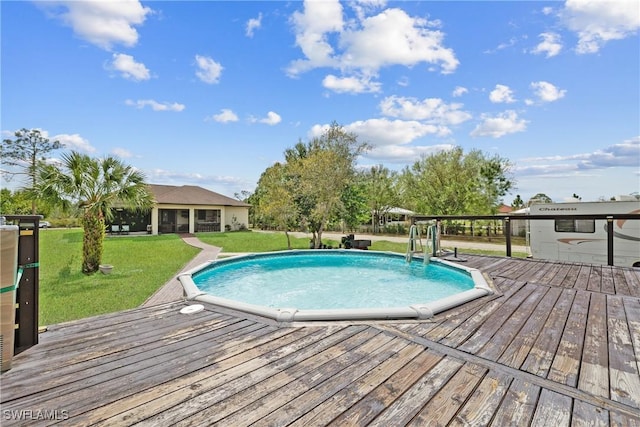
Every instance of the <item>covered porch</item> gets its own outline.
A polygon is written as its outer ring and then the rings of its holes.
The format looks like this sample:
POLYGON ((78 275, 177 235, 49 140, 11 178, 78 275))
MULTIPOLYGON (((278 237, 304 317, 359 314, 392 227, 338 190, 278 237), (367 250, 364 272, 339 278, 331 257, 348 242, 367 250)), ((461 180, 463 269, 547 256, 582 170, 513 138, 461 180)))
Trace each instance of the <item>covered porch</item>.
POLYGON ((178 233, 219 232, 223 230, 222 225, 224 222, 223 214, 225 210, 218 208, 211 208, 207 209, 176 207, 168 208, 154 208, 151 217, 151 234, 178 233))

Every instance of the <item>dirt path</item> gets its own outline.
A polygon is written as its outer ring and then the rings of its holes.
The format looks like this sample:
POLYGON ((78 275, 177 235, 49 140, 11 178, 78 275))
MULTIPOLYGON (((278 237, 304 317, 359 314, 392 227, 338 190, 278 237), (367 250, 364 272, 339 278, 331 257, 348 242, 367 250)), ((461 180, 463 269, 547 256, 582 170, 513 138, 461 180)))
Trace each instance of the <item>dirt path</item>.
POLYGON ((197 237, 189 235, 183 235, 182 238, 184 242, 190 245, 201 249, 201 251, 190 261, 171 279, 143 303, 142 306, 150 306, 180 300, 183 295, 183 288, 177 277, 180 274, 208 261, 216 259, 222 250, 222 248, 206 244, 199 240, 197 237))

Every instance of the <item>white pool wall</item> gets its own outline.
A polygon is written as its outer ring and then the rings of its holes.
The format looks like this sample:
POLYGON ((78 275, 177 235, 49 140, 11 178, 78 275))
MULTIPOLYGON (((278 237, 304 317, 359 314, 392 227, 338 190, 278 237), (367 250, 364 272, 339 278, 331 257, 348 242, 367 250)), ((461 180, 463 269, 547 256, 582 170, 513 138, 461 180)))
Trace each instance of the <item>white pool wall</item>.
MULTIPOLYGON (((429 262, 437 262, 469 273, 475 284, 474 288, 442 299, 426 303, 418 303, 403 307, 378 308, 298 310, 297 308, 272 308, 214 296, 201 291, 195 284, 192 276, 212 264, 236 258, 252 257, 251 254, 221 259, 204 263, 179 275, 178 279, 182 284, 187 300, 204 302, 273 319, 280 322, 338 320, 369 320, 414 318, 421 319, 427 319, 441 312, 473 300, 493 293, 491 288, 479 270, 436 258, 431 258, 429 262)), ((262 256, 273 254, 281 255, 288 252, 302 252, 299 250, 272 252, 256 254, 262 256)), ((370 255, 379 254, 398 256, 396 253, 376 251, 367 251, 370 255)), ((415 262, 419 262, 417 256, 415 262)), ((354 250, 344 250, 349 252, 354 250)))

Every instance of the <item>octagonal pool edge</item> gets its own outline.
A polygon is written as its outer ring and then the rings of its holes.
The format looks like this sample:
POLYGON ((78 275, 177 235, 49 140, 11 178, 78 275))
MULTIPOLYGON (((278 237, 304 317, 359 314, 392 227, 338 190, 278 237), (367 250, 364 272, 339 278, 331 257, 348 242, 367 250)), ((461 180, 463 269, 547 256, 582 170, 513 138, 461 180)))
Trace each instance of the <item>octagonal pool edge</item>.
MULTIPOLYGON (((214 296, 200 290, 192 279, 194 274, 217 262, 225 262, 252 256, 267 256, 276 254, 281 255, 289 253, 308 253, 310 250, 291 250, 289 251, 267 252, 248 255, 241 255, 222 259, 209 261, 178 275, 178 279, 182 285, 187 300, 203 302, 268 318, 281 322, 343 320, 379 320, 402 319, 428 319, 436 314, 471 301, 494 293, 486 278, 479 270, 437 258, 431 258, 429 262, 439 263, 468 273, 474 282, 474 288, 432 302, 411 304, 405 307, 372 308, 334 309, 298 309, 294 307, 288 308, 273 308, 214 296)), ((397 253, 377 251, 367 251, 370 255, 380 254, 405 257, 397 253)), ((423 262, 423 257, 415 256, 413 262, 423 262)), ((337 249, 331 251, 354 251, 337 249)))

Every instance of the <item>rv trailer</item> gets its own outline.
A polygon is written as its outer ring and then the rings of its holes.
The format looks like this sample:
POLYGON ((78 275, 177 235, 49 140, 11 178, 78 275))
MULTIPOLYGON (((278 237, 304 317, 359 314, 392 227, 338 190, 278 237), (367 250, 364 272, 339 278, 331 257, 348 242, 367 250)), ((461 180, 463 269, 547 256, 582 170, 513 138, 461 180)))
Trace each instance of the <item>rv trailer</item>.
MULTIPOLYGON (((560 218, 553 219, 530 219, 529 235, 532 258, 606 265, 608 260, 607 251, 607 219, 560 218)), ((535 204, 530 206, 530 215, 555 215, 559 216, 631 214, 640 215, 640 200, 632 201, 615 201, 535 204)), ((614 219, 613 224, 613 264, 617 266, 640 267, 640 219, 614 219)))

